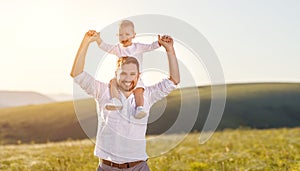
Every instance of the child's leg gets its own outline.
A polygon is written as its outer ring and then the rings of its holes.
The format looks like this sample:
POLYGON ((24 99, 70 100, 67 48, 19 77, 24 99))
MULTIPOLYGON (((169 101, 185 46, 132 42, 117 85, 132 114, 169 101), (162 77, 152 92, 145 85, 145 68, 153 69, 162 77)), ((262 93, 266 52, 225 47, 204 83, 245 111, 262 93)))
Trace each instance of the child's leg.
POLYGON ((144 89, 141 87, 137 87, 134 91, 135 98, 136 104, 137 107, 136 112, 134 116, 136 119, 140 119, 146 116, 146 112, 145 112, 143 107, 144 105, 144 99, 143 95, 144 89))
POLYGON ((105 105, 106 109, 109 110, 121 110, 122 108, 122 104, 120 100, 119 99, 119 92, 117 88, 117 85, 116 78, 112 78, 114 79, 110 80, 110 87, 109 85, 110 90, 110 94, 112 99, 112 103, 109 103, 105 105))
POLYGON ((144 89, 140 87, 139 87, 135 89, 134 92, 134 93, 136 104, 137 107, 142 106, 144 106, 144 99, 143 95, 144 89))
POLYGON ((117 83, 116 78, 114 78, 110 80, 110 87, 109 85, 110 89, 110 92, 111 98, 115 98, 119 99, 119 93, 117 87, 117 83))

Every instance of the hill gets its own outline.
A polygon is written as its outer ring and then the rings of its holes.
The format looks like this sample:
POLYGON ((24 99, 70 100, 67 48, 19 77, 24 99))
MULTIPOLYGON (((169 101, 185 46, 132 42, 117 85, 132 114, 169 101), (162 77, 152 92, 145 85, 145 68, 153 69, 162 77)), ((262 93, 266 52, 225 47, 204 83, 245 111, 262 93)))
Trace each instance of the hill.
MULTIPOLYGON (((220 124, 217 130, 222 130, 226 128, 237 128, 241 127, 264 128, 287 127, 293 127, 300 126, 300 84, 292 83, 263 83, 261 84, 239 84, 227 86, 227 100, 224 113, 220 124)), ((16 143, 19 139, 23 142, 32 142, 61 141, 69 138, 76 139, 82 139, 87 137, 81 128, 73 107, 73 102, 62 102, 49 104, 35 105, 22 107, 8 108, 0 109, 0 143, 4 144, 11 143, 16 143)), ((159 134, 171 127, 176 120, 181 104, 181 95, 194 93, 191 88, 184 88, 172 92, 167 98, 166 108, 162 116, 157 116, 155 111, 159 111, 164 105, 164 101, 157 102, 151 110, 149 121, 154 119, 152 118, 158 117, 158 119, 148 125, 147 134, 159 134)), ((79 115, 80 121, 92 134, 96 134, 96 128, 97 120, 94 100, 88 99, 75 102, 76 106, 80 106, 76 112, 84 115, 79 115)), ((197 119, 195 124, 193 130, 201 131, 209 110, 211 101, 210 94, 210 87, 198 87, 201 101, 197 119)), ((187 96, 187 100, 191 102, 195 101, 194 96, 187 96)), ((179 129, 169 133, 177 133, 183 131, 179 129)), ((191 117, 187 110, 185 117, 191 117)), ((190 123, 181 122, 182 125, 190 123)))
MULTIPOLYGON (((217 130, 221 130, 225 128, 236 128, 240 127, 263 128, 294 127, 300 126, 300 83, 254 83, 252 84, 235 84, 227 85, 227 92, 225 109, 220 123, 217 130)), ((179 97, 183 94, 190 94, 187 92, 193 90, 188 88, 181 90, 177 90, 170 94, 168 101, 169 106, 165 110, 164 115, 155 122, 151 124, 148 130, 148 133, 153 134, 159 134, 166 131, 176 121, 178 111, 180 110, 181 102, 179 97)), ((209 111, 211 100, 211 88, 206 86, 207 87, 199 87, 200 101, 200 107, 198 113, 198 117, 194 126, 193 130, 201 131, 206 120, 209 111)), ((192 94, 188 100, 192 102, 193 101, 198 100, 192 94)), ((186 113, 186 117, 191 117, 191 112, 187 111, 186 113)))
MULTIPOLYGON (((0 143, 4 144, 22 142, 34 142, 38 143, 50 141, 60 141, 68 139, 68 138, 77 139, 87 138, 80 126, 75 114, 74 110, 73 103, 69 101, 70 102, 59 102, 47 104, 33 105, 21 107, 7 108, 0 109, 0 143)), ((93 100, 87 100, 88 103, 93 100)))
POLYGON ((64 93, 60 93, 58 94, 48 94, 46 95, 57 102, 68 101, 74 100, 73 99, 73 95, 64 93))
POLYGON ((54 102, 54 100, 46 96, 39 93, 27 91, 0 91, 0 108, 11 107, 20 106, 31 105, 49 103, 54 102))

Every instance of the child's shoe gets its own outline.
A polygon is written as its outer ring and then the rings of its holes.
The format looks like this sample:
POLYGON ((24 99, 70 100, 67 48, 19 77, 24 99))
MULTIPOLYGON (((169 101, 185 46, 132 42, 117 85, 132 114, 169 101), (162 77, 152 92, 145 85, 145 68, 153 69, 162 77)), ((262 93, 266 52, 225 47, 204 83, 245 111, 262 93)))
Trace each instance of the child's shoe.
POLYGON ((105 104, 105 108, 108 110, 121 110, 123 106, 121 102, 118 98, 112 98, 111 103, 107 103, 105 104))
POLYGON ((143 107, 144 106, 138 106, 136 110, 136 112, 134 116, 136 119, 141 119, 145 117, 146 116, 146 112, 143 107))

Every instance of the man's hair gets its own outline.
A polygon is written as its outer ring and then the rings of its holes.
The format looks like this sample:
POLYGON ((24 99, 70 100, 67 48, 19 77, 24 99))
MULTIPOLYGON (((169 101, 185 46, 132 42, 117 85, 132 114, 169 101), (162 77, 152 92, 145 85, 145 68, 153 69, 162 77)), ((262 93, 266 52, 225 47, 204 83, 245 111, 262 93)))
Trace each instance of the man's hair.
POLYGON ((120 57, 117 62, 117 69, 119 69, 122 65, 126 64, 130 64, 131 63, 136 65, 139 73, 139 64, 136 58, 132 57, 124 56, 126 57, 120 57))
POLYGON ((119 28, 123 27, 130 26, 134 29, 134 23, 132 21, 128 20, 122 20, 119 25, 119 28))

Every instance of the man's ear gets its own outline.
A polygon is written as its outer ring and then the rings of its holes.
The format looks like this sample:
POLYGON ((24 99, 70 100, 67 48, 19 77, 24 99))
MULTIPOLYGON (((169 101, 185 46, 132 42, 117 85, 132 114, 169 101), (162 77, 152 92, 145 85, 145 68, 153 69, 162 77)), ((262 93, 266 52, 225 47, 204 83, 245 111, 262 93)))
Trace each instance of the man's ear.
POLYGON ((119 74, 118 76, 118 68, 115 72, 115 76, 116 80, 118 80, 120 76, 119 74))

